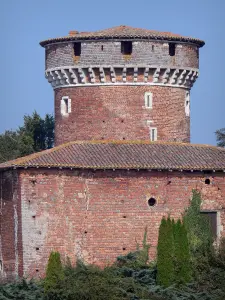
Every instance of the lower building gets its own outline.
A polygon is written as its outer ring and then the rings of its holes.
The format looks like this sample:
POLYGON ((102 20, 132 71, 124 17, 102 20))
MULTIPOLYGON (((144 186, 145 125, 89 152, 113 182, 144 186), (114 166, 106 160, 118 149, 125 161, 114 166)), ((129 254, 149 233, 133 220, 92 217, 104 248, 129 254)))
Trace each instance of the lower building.
POLYGON ((174 219, 180 218, 185 210, 189 206, 193 189, 200 191, 202 196, 201 213, 207 213, 212 221, 212 229, 216 241, 225 235, 225 149, 211 146, 176 143, 150 142, 98 142, 72 142, 38 153, 12 161, 0 164, 0 197, 1 201, 0 230, 0 273, 2 278, 10 279, 19 276, 38 277, 44 275, 48 258, 51 251, 59 251, 63 260, 69 257, 73 263, 78 259, 102 266, 113 263, 117 256, 125 254, 136 249, 137 243, 141 244, 146 226, 147 228, 147 240, 150 245, 150 258, 154 259, 156 254, 158 231, 162 217, 170 215, 174 219))

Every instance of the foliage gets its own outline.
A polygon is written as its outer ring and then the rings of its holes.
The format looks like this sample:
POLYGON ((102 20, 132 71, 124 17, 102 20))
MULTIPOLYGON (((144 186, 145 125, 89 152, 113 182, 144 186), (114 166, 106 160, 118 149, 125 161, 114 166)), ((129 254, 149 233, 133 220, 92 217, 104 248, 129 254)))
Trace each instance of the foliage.
POLYGON ((159 234, 157 252, 157 283, 163 286, 167 287, 171 285, 174 281, 175 277, 174 268, 174 245, 173 224, 169 217, 167 220, 163 217, 159 230, 159 234))
POLYGON ((175 282, 185 284, 183 283, 187 283, 191 281, 191 274, 192 272, 190 262, 190 256, 189 245, 187 236, 187 232, 185 227, 184 224, 183 225, 179 219, 173 226, 174 242, 174 252, 175 274, 175 282))
POLYGON ((147 266, 149 259, 149 252, 150 244, 147 244, 147 227, 145 227, 144 235, 142 243, 142 249, 140 249, 140 246, 137 242, 137 251, 128 253, 127 255, 117 257, 117 259, 116 264, 121 267, 122 266, 124 266, 132 268, 142 268, 147 266))
POLYGON ((58 297, 61 293, 62 288, 64 283, 64 273, 60 257, 60 254, 57 252, 51 252, 48 262, 47 268, 46 271, 46 276, 44 282, 44 288, 45 294, 49 295, 49 299, 58 299, 58 297))
POLYGON ((6 133, 0 135, 0 163, 9 160, 13 159, 33 153, 39 151, 51 148, 54 144, 54 119, 52 115, 46 114, 45 118, 42 119, 39 114, 35 111, 31 116, 24 115, 24 124, 18 130, 14 131, 10 130, 4 132, 6 133))
POLYGON ((213 253, 213 241, 210 224, 208 218, 200 214, 201 196, 198 191, 194 190, 190 206, 186 211, 183 217, 184 224, 186 229, 190 248, 191 256, 191 261, 193 266, 195 278, 199 277, 203 273, 209 271, 210 265, 210 261, 212 257, 213 253))
POLYGON ((0 299, 3 300, 7 300, 11 299, 20 300, 24 299, 25 300, 44 300, 44 294, 43 289, 41 285, 33 281, 28 282, 24 280, 22 280, 22 281, 14 283, 2 285, 0 285, 0 299))
POLYGON ((216 131, 215 133, 216 135, 217 145, 221 147, 225 147, 225 128, 221 128, 221 129, 216 131))

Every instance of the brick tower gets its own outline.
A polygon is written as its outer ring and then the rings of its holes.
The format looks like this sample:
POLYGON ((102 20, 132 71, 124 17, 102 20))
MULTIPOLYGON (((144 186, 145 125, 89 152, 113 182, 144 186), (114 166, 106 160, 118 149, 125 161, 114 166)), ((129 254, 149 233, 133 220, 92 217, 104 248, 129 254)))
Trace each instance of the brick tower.
POLYGON ((45 40, 40 43, 46 50, 46 77, 53 87, 55 94, 55 145, 78 140, 149 140, 190 142, 190 89, 198 76, 199 56, 199 48, 205 45, 203 41, 166 32, 160 32, 123 26, 112 28, 95 32, 83 32, 71 31, 67 37, 45 40))

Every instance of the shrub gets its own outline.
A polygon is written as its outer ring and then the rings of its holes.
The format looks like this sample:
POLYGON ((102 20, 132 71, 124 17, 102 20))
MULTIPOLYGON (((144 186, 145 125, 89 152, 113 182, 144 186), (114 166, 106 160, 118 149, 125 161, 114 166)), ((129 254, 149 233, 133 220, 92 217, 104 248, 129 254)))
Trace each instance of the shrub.
POLYGON ((193 268, 195 278, 200 277, 203 272, 208 272, 210 267, 210 261, 212 257, 213 253, 213 241, 210 224, 208 219, 200 214, 201 196, 199 192, 194 190, 191 202, 191 204, 184 214, 183 219, 184 224, 187 231, 187 235, 190 248, 191 257, 191 261, 193 268))
POLYGON ((60 254, 57 252, 51 252, 48 262, 46 272, 46 276, 44 282, 44 289, 46 296, 50 299, 60 299, 60 296, 63 285, 64 277, 64 273, 60 257, 60 254))
POLYGON ((157 283, 163 286, 167 287, 174 283, 175 274, 174 273, 174 243, 173 226, 172 222, 169 217, 167 220, 163 217, 159 230, 159 234, 157 252, 157 283))
POLYGON ((185 228, 184 223, 183 225, 179 219, 173 226, 174 242, 174 253, 175 275, 175 282, 185 284, 183 283, 187 283, 191 281, 191 274, 190 255, 189 246, 187 236, 187 232, 185 228))

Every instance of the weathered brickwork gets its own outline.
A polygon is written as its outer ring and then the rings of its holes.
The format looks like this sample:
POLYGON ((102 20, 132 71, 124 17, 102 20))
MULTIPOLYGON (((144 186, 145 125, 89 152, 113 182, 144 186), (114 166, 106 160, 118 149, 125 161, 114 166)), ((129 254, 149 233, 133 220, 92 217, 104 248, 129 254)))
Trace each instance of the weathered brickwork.
POLYGON ((169 56, 169 46, 168 42, 139 41, 137 40, 133 41, 132 46, 132 53, 129 57, 125 56, 121 53, 121 41, 117 41, 83 41, 81 44, 81 55, 78 59, 74 59, 74 52, 73 47, 74 43, 62 43, 46 46, 46 69, 57 68, 57 67, 82 65, 87 67, 97 65, 153 65, 166 67, 189 68, 198 68, 199 64, 198 53, 198 48, 196 45, 188 44, 181 44, 177 43, 176 46, 175 56, 169 56))
POLYGON ((175 141, 190 142, 190 117, 185 115, 185 95, 187 90, 180 88, 153 86, 99 86, 95 87, 89 87, 63 88, 55 90, 55 116, 56 120, 55 133, 55 146, 65 142, 79 140, 150 140, 150 127, 157 127, 158 133, 158 140, 167 141, 175 141), (71 100, 71 113, 65 116, 61 114, 60 104, 63 96, 68 96, 71 100), (145 108, 145 100, 144 98, 145 92, 153 92, 153 100, 152 109, 145 108))
POLYGON ((201 191, 203 200, 202 210, 218 211, 218 236, 225 235, 225 206, 224 202, 225 192, 225 178, 218 173, 208 174, 199 173, 171 172, 127 171, 96 171, 42 170, 29 170, 20 171, 21 184, 23 243, 24 276, 40 276, 44 274, 45 268, 50 251, 56 250, 60 252, 64 261, 68 255, 74 264, 77 257, 89 263, 95 263, 101 266, 114 261, 117 256, 136 249, 136 242, 141 243, 146 225, 148 229, 148 241, 151 245, 150 252, 151 259, 155 257, 159 227, 162 216, 170 216, 178 219, 189 204, 193 188, 201 191), (147 200, 153 196, 157 201, 155 206, 150 207, 147 200), (210 178, 210 185, 205 184, 205 178, 210 178))
POLYGON ((1 203, 0 226, 0 263, 1 267, 0 274, 0 280, 10 280, 18 276, 22 276, 23 272, 22 242, 21 212, 20 193, 20 187, 18 179, 18 175, 16 171, 7 171, 0 174, 0 199, 1 203))

